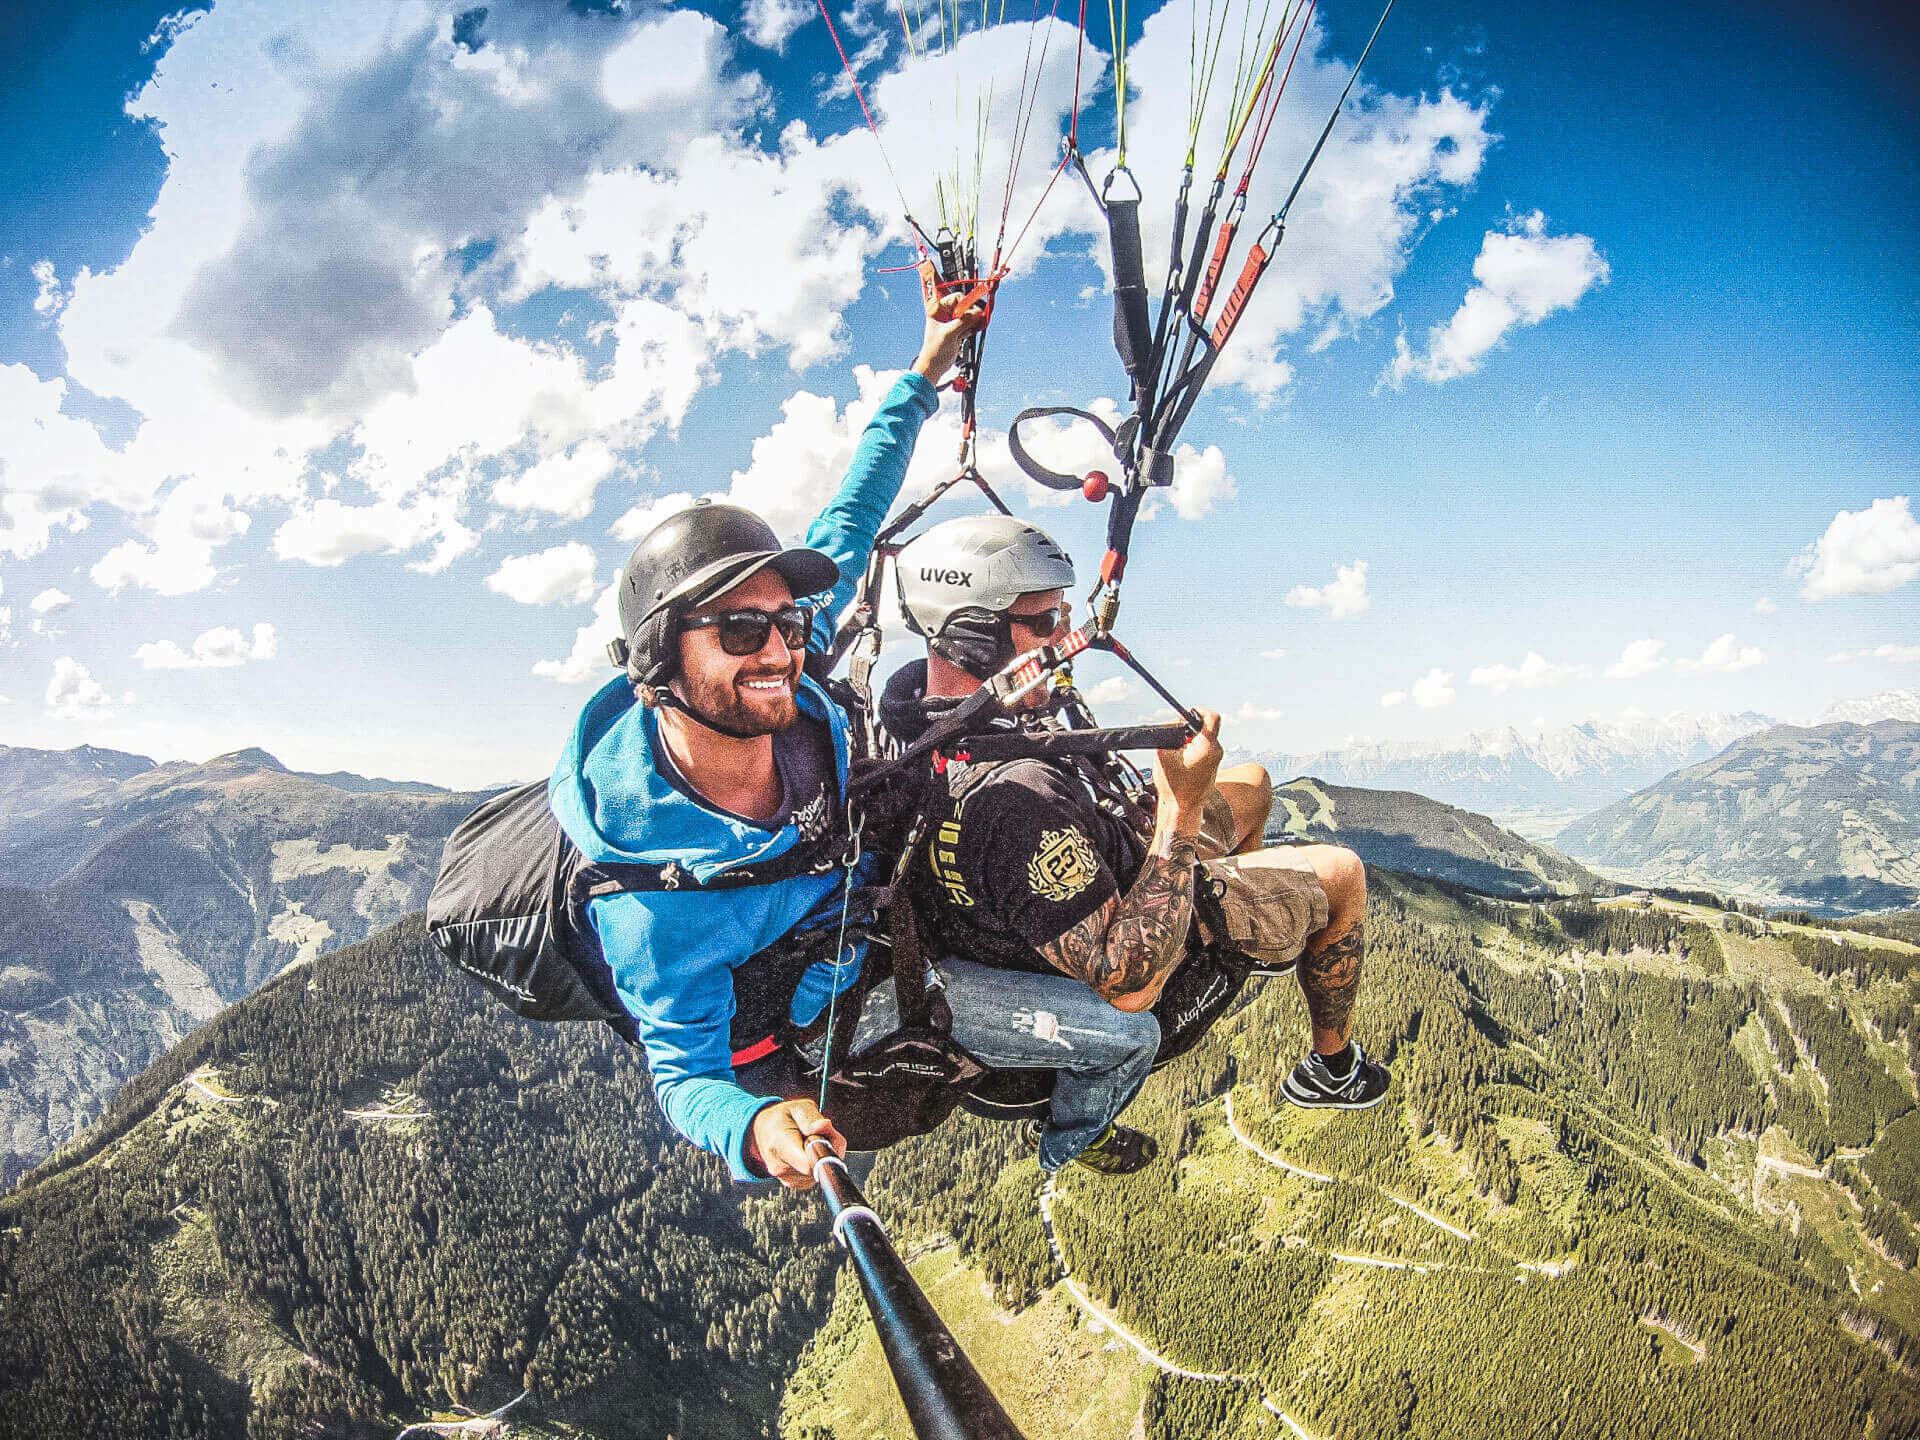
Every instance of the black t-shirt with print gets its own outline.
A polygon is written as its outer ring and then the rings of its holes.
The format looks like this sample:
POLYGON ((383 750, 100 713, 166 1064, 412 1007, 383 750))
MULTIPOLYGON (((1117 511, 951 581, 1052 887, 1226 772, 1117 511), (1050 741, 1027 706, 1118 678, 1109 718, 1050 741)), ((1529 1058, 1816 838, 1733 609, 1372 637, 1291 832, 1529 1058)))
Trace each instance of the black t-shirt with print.
POLYGON ((949 768, 947 808, 932 827, 914 866, 912 890, 925 929, 940 950, 985 964, 1044 973, 1058 973, 1039 952, 1132 885, 1145 858, 1145 843, 1124 820, 1100 807, 1087 784, 1065 763, 1029 758, 995 765, 983 776, 958 766, 949 768))

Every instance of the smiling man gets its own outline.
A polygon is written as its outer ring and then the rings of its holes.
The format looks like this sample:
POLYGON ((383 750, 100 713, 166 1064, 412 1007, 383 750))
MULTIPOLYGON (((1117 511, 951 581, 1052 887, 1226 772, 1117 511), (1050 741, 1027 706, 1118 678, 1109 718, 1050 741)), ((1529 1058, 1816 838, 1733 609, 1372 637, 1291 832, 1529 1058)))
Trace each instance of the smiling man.
POLYGON ((670 517, 641 539, 624 569, 618 597, 623 636, 612 648, 625 672, 588 701, 549 783, 549 802, 562 827, 591 863, 656 867, 665 887, 603 894, 587 908, 623 1005, 633 1014, 662 1110, 680 1135, 727 1160, 735 1177, 810 1186, 805 1140, 820 1134, 844 1152, 845 1142, 812 1102, 756 1093, 740 1084, 740 1072, 778 1047, 776 1037, 816 1023, 832 995, 855 982, 859 964, 834 964, 848 871, 840 861, 851 737, 847 717, 803 670, 808 648, 831 643, 832 617, 851 599, 882 521, 901 487, 919 430, 938 404, 935 386, 979 321, 973 314, 929 318, 920 356, 870 420, 838 493, 811 525, 803 547, 785 549, 765 521, 738 506, 701 503, 670 517))

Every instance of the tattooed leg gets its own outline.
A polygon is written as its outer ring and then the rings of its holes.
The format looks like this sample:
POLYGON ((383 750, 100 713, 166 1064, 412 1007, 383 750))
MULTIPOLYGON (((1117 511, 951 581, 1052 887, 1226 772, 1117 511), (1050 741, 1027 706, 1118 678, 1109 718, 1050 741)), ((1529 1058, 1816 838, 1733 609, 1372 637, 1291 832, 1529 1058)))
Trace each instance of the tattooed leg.
POLYGON ((1365 868, 1356 855, 1339 847, 1318 847, 1310 859, 1329 901, 1329 924, 1309 938, 1296 972, 1311 1017, 1313 1050, 1325 1055, 1340 1051, 1347 1043, 1364 958, 1365 868))
MULTIPOLYGON (((1310 948, 1300 958, 1297 973, 1311 1018, 1313 1049, 1322 1054, 1333 1054, 1346 1045, 1364 957, 1364 922, 1356 920, 1340 937, 1318 950, 1310 948)), ((1317 940, 1332 931, 1331 925, 1317 940)))

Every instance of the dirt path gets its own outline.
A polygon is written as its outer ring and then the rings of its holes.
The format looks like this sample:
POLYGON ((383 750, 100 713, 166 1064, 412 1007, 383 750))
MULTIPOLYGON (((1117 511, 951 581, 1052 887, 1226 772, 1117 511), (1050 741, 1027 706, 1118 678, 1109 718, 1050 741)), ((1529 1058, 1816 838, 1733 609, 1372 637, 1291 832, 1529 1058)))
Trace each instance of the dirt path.
MULTIPOLYGON (((1239 1142, 1272 1166, 1317 1183, 1331 1184, 1335 1179, 1294 1164, 1264 1149, 1251 1139, 1239 1126, 1233 1111, 1233 1097, 1230 1091, 1225 1099, 1225 1114, 1230 1131, 1239 1142)), ((1478 1238, 1471 1232, 1460 1228, 1442 1219, 1414 1203, 1370 1182, 1358 1182, 1368 1184, 1384 1198, 1430 1224, 1464 1241, 1470 1242, 1478 1238)))

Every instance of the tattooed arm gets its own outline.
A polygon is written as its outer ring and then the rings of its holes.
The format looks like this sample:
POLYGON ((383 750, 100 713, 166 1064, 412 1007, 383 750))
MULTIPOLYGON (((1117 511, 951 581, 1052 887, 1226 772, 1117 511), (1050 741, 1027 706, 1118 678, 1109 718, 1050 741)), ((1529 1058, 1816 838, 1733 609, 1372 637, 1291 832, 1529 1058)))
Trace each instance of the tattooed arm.
POLYGON ((1156 832, 1156 842, 1132 888, 1123 896, 1113 896, 1098 910, 1041 951, 1061 971, 1083 981, 1119 1010, 1135 1012, 1150 1008, 1185 953, 1186 936, 1193 915, 1193 874, 1198 852, 1193 834, 1169 835, 1164 842, 1156 832))
POLYGON ((1062 972, 1084 981, 1119 1010, 1138 1013, 1151 1007, 1183 957, 1193 913, 1193 878, 1202 808, 1223 754, 1217 738, 1220 717, 1204 710, 1205 726, 1182 750, 1158 752, 1154 774, 1159 801, 1150 851, 1130 891, 1108 900, 1101 908, 1040 951, 1062 972))

